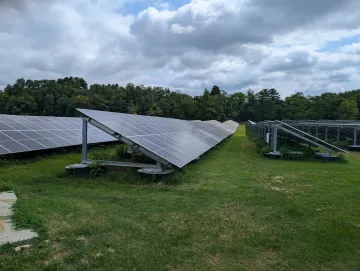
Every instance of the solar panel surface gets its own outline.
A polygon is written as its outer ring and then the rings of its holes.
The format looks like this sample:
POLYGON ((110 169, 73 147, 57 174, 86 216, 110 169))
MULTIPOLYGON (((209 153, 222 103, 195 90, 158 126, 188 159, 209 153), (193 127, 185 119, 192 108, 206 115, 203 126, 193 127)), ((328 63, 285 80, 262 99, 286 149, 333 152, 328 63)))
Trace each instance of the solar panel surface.
MULTIPOLYGON (((4 115, 0 115, 0 155, 23 152, 78 145, 82 144, 82 118, 58 117, 44 117, 26 116, 4 115)), ((116 139, 97 128, 89 124, 88 141, 90 143, 97 143, 111 141, 115 141, 116 139)))
POLYGON ((229 121, 225 121, 223 124, 224 128, 225 127, 233 133, 236 131, 239 125, 237 122, 230 120, 229 121))
POLYGON ((83 109, 77 110, 91 119, 140 146, 161 158, 180 168, 184 166, 204 153, 232 134, 233 132, 219 122, 215 121, 209 121, 205 122, 197 121, 188 121, 176 119, 125 114, 83 109))

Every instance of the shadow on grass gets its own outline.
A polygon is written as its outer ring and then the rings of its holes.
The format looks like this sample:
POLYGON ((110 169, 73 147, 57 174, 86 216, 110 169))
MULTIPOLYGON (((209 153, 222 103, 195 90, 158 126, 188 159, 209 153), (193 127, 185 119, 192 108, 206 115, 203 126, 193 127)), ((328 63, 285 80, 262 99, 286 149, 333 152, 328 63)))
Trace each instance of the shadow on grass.
POLYGON ((20 153, 9 154, 3 157, 0 157, 0 168, 5 167, 17 165, 23 165, 30 164, 35 162, 44 160, 48 159, 52 157, 56 157, 57 155, 73 153, 80 153, 81 149, 77 146, 73 147, 71 147, 64 149, 56 149, 35 151, 20 153))
MULTIPOLYGON (((136 185, 146 185, 161 184, 171 186, 176 186, 180 184, 184 174, 182 170, 178 170, 171 174, 167 175, 146 175, 138 173, 137 169, 129 168, 121 168, 114 170, 108 170, 95 174, 90 173, 80 176, 68 173, 65 171, 57 172, 56 177, 60 180, 65 180, 75 182, 78 184, 84 184, 84 185, 92 183, 100 184, 115 183, 127 184, 136 185)), ((47 182, 51 182, 52 180, 34 179, 27 183, 32 184, 47 182)))

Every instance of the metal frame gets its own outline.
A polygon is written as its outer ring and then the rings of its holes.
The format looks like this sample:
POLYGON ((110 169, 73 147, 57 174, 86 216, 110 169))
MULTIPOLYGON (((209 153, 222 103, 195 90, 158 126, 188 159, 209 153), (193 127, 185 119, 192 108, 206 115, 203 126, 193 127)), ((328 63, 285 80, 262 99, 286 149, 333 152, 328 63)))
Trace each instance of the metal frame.
POLYGON ((354 128, 353 144, 355 147, 357 144, 357 128, 354 128))
POLYGON ((272 131, 272 147, 273 153, 276 153, 277 151, 277 140, 278 132, 278 128, 277 126, 273 126, 272 131))
POLYGON ((339 142, 341 139, 341 135, 345 133, 349 137, 353 137, 353 145, 348 147, 354 147, 360 150, 360 145, 358 145, 357 134, 357 130, 360 129, 360 120, 320 120, 316 121, 310 120, 304 120, 300 121, 283 121, 295 127, 302 126, 306 126, 310 127, 314 126, 319 127, 324 127, 325 130, 324 135, 325 141, 329 140, 328 133, 329 129, 333 131, 333 135, 336 140, 335 142, 339 142), (353 133, 350 131, 353 130, 353 133))
MULTIPOLYGON (((182 159, 182 154, 177 155, 174 151, 174 158, 166 157, 166 152, 161 152, 161 148, 159 146, 159 152, 152 152, 152 145, 148 146, 143 142, 136 143, 138 140, 134 137, 122 135, 123 129, 113 128, 106 123, 102 123, 102 119, 97 120, 99 115, 88 113, 88 110, 76 109, 83 115, 82 136, 82 155, 80 168, 84 168, 88 165, 97 163, 105 165, 124 167, 134 167, 142 169, 143 173, 154 174, 163 174, 173 172, 176 167, 182 168, 186 164, 192 160, 190 160, 196 152, 192 152, 188 155, 184 154, 184 159, 182 159), (150 158, 156 162, 156 165, 152 164, 148 164, 108 161, 101 161, 89 160, 87 156, 88 148, 87 150, 88 138, 87 132, 89 124, 122 142, 130 146, 129 152, 133 154, 138 153, 142 154, 150 158)), ((197 150, 200 154, 210 149, 227 137, 234 133, 239 124, 233 121, 228 121, 223 123, 213 120, 208 122, 213 125, 202 125, 193 127, 191 126, 187 130, 191 131, 198 128, 199 135, 194 135, 204 142, 204 148, 197 150), (219 133, 210 131, 220 128, 219 133)), ((186 144, 190 143, 191 135, 189 140, 182 143, 186 144)), ((164 131, 171 134, 171 128, 169 132, 164 131)), ((150 132, 155 132, 149 129, 150 132)))
POLYGON ((94 120, 89 118, 85 118, 88 122, 112 136, 116 138, 122 142, 132 147, 132 149, 145 155, 154 160, 163 166, 167 168, 171 168, 174 166, 173 165, 164 159, 156 155, 144 148, 140 146, 128 139, 122 136, 114 131, 103 125, 94 120))
MULTIPOLYGON (((291 125, 292 122, 284 122, 276 120, 276 121, 265 121, 257 123, 250 121, 248 123, 248 127, 252 130, 253 134, 259 137, 266 137, 267 130, 271 129, 272 133, 272 143, 271 141, 272 154, 278 154, 277 148, 277 144, 278 132, 280 130, 285 133, 290 134, 302 140, 307 142, 312 145, 323 148, 328 152, 333 153, 343 152, 347 152, 319 138, 319 129, 322 125, 311 121, 311 125, 307 125, 307 123, 300 122, 293 122, 297 124, 295 125, 291 125), (315 136, 310 134, 312 125, 315 127, 315 136), (307 126, 308 133, 305 132, 305 127, 307 126), (301 130, 295 127, 298 126, 301 130)), ((340 128, 339 123, 336 123, 337 131, 337 140, 340 141, 340 128)), ((329 127, 325 126, 325 140, 327 140, 328 134, 328 128, 329 127)), ((354 144, 356 142, 357 126, 354 129, 354 144)), ((355 125, 351 123, 350 125, 355 125)))
POLYGON ((174 166, 162 158, 156 155, 142 147, 138 145, 105 126, 90 118, 83 118, 82 133, 82 159, 81 163, 87 165, 95 164, 99 164, 108 166, 125 167, 131 167, 144 169, 145 168, 152 169, 156 169, 164 171, 171 170, 174 166), (158 163, 156 164, 135 163, 129 162, 118 162, 112 161, 92 160, 88 160, 87 156, 88 150, 87 133, 88 135, 88 123, 89 123, 119 140, 120 141, 130 146, 130 149, 133 151, 139 152, 152 159, 158 163))
POLYGON ((120 162, 114 161, 96 160, 87 160, 82 163, 82 164, 86 164, 88 165, 95 164, 99 164, 107 166, 114 166, 125 167, 142 168, 146 168, 159 169, 162 167, 156 164, 135 163, 129 162, 120 162))

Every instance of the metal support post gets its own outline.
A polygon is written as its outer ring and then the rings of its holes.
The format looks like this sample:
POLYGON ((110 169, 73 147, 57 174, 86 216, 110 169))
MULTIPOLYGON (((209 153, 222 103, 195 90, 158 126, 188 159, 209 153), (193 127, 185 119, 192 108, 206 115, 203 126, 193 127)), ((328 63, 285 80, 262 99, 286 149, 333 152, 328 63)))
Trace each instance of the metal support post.
POLYGON ((325 127, 325 141, 329 140, 328 139, 328 127, 325 127))
POLYGON ((262 128, 262 136, 264 137, 266 134, 266 128, 264 125, 262 128))
POLYGON ((311 131, 311 127, 309 126, 308 126, 308 133, 309 135, 311 131))
POLYGON ((354 137, 353 141, 354 139, 354 144, 352 145, 356 146, 357 144, 357 128, 354 128, 354 137))
POLYGON ((273 152, 276 153, 277 151, 277 136, 278 130, 277 126, 274 126, 272 129, 272 144, 273 152))
POLYGON ((316 136, 318 139, 318 126, 316 126, 316 136))
POLYGON ((341 141, 340 140, 340 127, 337 127, 337 142, 341 141))
POLYGON ((82 132, 82 163, 85 163, 87 159, 87 137, 88 123, 86 119, 83 119, 82 132))

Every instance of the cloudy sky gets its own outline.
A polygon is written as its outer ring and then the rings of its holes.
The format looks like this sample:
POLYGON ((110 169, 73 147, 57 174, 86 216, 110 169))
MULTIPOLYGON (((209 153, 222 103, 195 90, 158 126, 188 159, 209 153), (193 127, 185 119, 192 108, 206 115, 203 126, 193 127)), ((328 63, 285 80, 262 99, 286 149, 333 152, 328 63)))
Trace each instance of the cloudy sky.
POLYGON ((284 96, 300 91, 309 94, 318 94, 328 91, 337 92, 360 88, 359 66, 360 62, 360 0, 167 0, 0 0, 0 89, 19 78, 34 79, 48 79, 69 76, 83 77, 90 83, 114 83, 125 84, 129 82, 147 85, 160 85, 192 94, 198 94, 215 84, 230 92, 275 87, 284 96))

